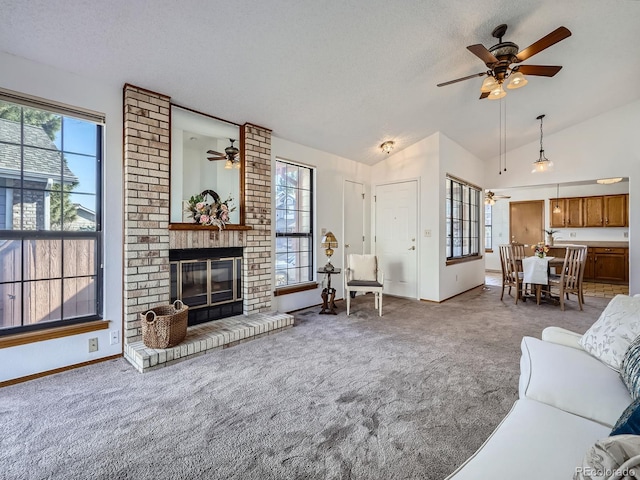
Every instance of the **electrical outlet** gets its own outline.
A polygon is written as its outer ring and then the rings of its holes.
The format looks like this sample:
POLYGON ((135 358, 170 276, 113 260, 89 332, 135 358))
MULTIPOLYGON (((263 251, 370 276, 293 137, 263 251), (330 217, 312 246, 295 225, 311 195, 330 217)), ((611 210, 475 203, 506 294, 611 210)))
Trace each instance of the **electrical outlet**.
POLYGON ((113 345, 118 344, 120 341, 120 337, 119 330, 115 330, 110 332, 110 344, 113 345))
POLYGON ((623 234, 624 238, 628 238, 629 235, 628 232, 624 232, 623 234))
POLYGON ((88 342, 89 342, 89 353, 98 351, 98 339, 97 337, 95 338, 90 338, 88 342))
POLYGON ((576 237, 576 233, 575 232, 571 232, 570 235, 570 237, 574 238, 576 237))
POLYGON ((327 230, 326 228, 322 228, 321 231, 321 235, 324 236, 326 234, 327 230))
POLYGON ((424 237, 431 237, 431 230, 429 229, 425 229, 424 232, 424 237))

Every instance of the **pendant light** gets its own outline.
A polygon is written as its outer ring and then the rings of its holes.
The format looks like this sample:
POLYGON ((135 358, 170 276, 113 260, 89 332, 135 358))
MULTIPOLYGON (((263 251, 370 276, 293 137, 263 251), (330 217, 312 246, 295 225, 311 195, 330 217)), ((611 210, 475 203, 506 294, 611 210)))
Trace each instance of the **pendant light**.
POLYGON ((540 120, 540 152, 539 150, 540 158, 533 163, 534 169, 533 167, 532 173, 541 172, 545 172, 551 170, 553 166, 553 162, 546 158, 543 147, 543 118, 546 116, 543 114, 537 117, 537 119, 540 120))
POLYGON ((557 184, 557 188, 556 201, 555 207, 553 208, 553 212, 554 214, 558 214, 562 212, 562 211, 559 205, 559 184, 557 184))

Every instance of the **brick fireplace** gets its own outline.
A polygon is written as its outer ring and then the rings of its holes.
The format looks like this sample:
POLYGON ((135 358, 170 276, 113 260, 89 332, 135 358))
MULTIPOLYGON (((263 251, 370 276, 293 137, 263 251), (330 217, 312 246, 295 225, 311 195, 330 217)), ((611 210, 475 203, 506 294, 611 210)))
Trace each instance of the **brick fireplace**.
POLYGON ((169 96, 127 84, 124 88, 124 201, 125 209, 124 232, 124 321, 125 355, 129 344, 141 341, 141 327, 138 314, 160 304, 170 303, 170 249, 187 249, 242 248, 241 276, 242 292, 242 314, 247 315, 271 311, 271 257, 271 130, 251 124, 241 125, 241 151, 244 156, 244 208, 245 226, 229 226, 221 232, 212 227, 176 226, 170 225, 170 134, 171 100, 169 96))

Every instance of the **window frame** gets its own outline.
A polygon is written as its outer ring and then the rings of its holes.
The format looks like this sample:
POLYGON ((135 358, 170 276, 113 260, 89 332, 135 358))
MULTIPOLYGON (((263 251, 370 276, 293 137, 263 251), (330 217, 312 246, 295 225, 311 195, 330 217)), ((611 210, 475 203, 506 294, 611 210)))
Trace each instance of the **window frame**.
POLYGON ((485 204, 484 209, 484 242, 485 242, 484 246, 485 252, 493 252, 492 244, 493 245, 492 239, 493 229, 493 222, 493 205, 489 204, 485 204), (487 227, 491 228, 490 229, 491 233, 487 238, 487 227), (488 209, 489 221, 487 224, 487 211, 488 209))
POLYGON ((444 231, 445 237, 445 242, 446 262, 449 264, 478 259, 482 258, 481 251, 480 224, 480 219, 483 212, 479 207, 484 204, 481 200, 482 189, 476 185, 451 175, 447 174, 445 182, 445 221, 446 227, 444 231), (469 221, 469 233, 467 237, 469 248, 469 252, 464 254, 464 223, 469 221), (455 238, 460 238, 461 243, 460 247, 463 252, 459 255, 454 255, 455 238), (459 185, 461 194, 459 199, 454 198, 454 183, 459 185), (475 206, 477 208, 475 226, 475 230, 473 227, 473 217, 470 210, 475 206), (454 216, 454 206, 457 206, 460 213, 460 219, 454 216), (477 240, 477 251, 472 249, 474 233, 477 240), (469 192, 469 201, 465 203, 465 199, 463 197, 465 189, 469 192), (471 197, 472 191, 476 197, 474 206, 471 197), (457 220, 462 224, 455 229, 457 220), (456 236, 455 232, 463 232, 463 234, 456 236), (450 237, 451 239, 450 245, 446 244, 450 237))
MULTIPOLYGON (((274 223, 275 243, 273 251, 274 259, 274 289, 276 295, 299 292, 311 288, 315 288, 315 260, 314 256, 315 246, 314 236, 315 216, 315 184, 316 172, 314 167, 278 157, 275 160, 275 167, 277 171, 279 165, 288 165, 308 170, 310 179, 309 182, 309 232, 279 232, 277 225, 277 209, 277 200, 274 209, 274 223), (278 240, 283 238, 292 239, 297 239, 306 238, 309 242, 308 252, 309 260, 307 279, 296 282, 289 283, 288 275, 285 276, 286 283, 277 285, 277 271, 276 264, 278 252, 277 247, 278 240)), ((277 195, 276 190, 278 187, 275 183, 278 177, 274 175, 274 199, 277 195)), ((286 212, 293 211, 300 212, 300 209, 294 209, 290 210, 285 208, 286 212)))
MULTIPOLYGON (((59 116, 61 120, 61 147, 59 151, 62 159, 67 155, 94 156, 87 154, 64 150, 64 125, 65 119, 79 120, 92 123, 96 126, 95 155, 95 185, 95 230, 65 230, 61 222, 60 229, 37 230, 24 230, 24 211, 20 211, 20 229, 8 229, 5 223, 0 231, 0 237, 4 240, 20 241, 21 272, 19 280, 6 281, 1 284, 14 284, 20 287, 20 325, 0 328, 0 337, 53 329, 98 321, 103 319, 103 287, 104 283, 103 266, 103 245, 104 239, 102 215, 103 203, 103 190, 105 130, 105 118, 103 114, 0 88, 0 101, 21 106, 20 133, 19 144, 7 141, 0 142, 7 145, 18 145, 20 149, 19 184, 17 188, 21 193, 27 190, 24 180, 25 175, 23 154, 25 147, 34 148, 25 143, 24 128, 25 122, 24 109, 34 109, 49 112, 59 116), (61 264, 64 265, 65 241, 72 239, 88 239, 94 242, 92 250, 95 269, 87 275, 66 275, 62 268, 59 276, 50 276, 46 278, 30 279, 24 276, 25 245, 32 241, 45 240, 60 240, 61 264), (26 284, 35 281, 60 281, 60 319, 35 323, 24 324, 25 305, 24 295, 26 284), (84 277, 94 278, 95 298, 91 305, 95 308, 95 313, 64 319, 65 303, 65 279, 75 279, 84 277)), ((61 187, 60 197, 63 202, 65 188, 61 187)))

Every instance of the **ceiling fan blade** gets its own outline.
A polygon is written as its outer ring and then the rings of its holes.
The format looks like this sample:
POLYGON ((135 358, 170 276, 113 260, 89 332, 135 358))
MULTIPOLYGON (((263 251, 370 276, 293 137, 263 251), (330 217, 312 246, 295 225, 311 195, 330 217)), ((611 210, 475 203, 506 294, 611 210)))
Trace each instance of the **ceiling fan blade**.
POLYGON ((225 160, 226 158, 226 156, 220 156, 218 157, 208 157, 206 158, 210 161, 225 160))
POLYGON ((483 72, 479 73, 460 78, 446 82, 438 84, 437 83, 437 87, 440 87, 449 85, 455 83, 473 78, 480 77, 486 75, 486 72, 483 72))
POLYGON ((562 66, 549 66, 527 65, 522 65, 517 67, 517 71, 525 75, 544 76, 548 77, 552 77, 559 72, 562 68, 562 66))
POLYGON ((549 47, 570 36, 571 36, 571 32, 565 27, 561 26, 549 34, 535 42, 531 45, 520 52, 516 56, 516 61, 521 62, 549 47))
POLYGON ((482 92, 479 98, 480 100, 486 98, 490 95, 490 92, 482 92))
POLYGON ((498 59, 485 47, 481 44, 477 44, 466 47, 467 49, 473 53, 478 57, 490 68, 491 65, 498 63, 498 59))

